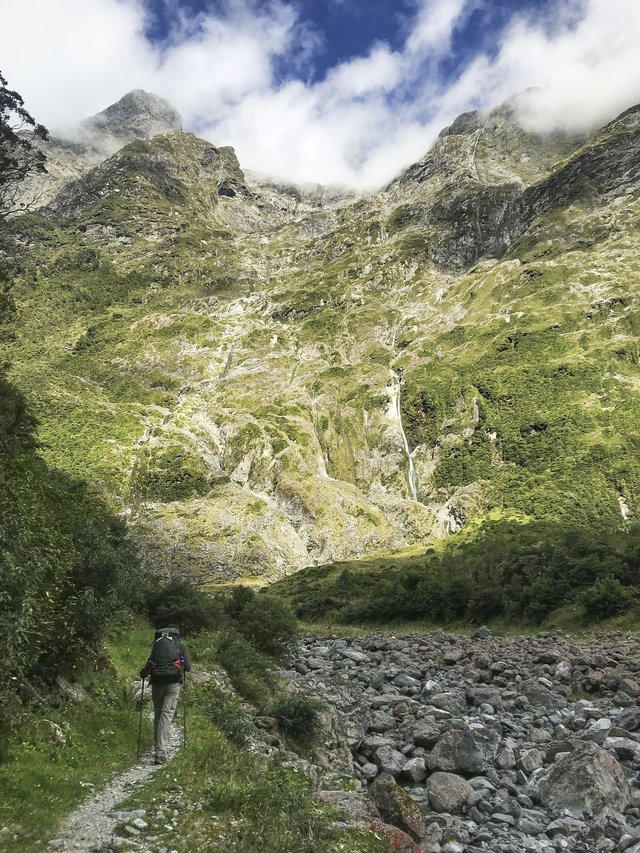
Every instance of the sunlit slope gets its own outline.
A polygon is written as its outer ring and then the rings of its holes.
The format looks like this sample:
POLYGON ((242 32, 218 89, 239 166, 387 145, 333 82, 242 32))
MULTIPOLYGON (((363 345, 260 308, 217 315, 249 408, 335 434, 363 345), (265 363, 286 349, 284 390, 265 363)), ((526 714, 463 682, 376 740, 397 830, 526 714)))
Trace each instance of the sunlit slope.
POLYGON ((311 563, 353 557, 430 540, 495 513, 587 523, 597 517, 618 525, 638 504, 638 259, 637 113, 631 113, 576 149, 580 140, 513 141, 501 118, 493 138, 485 127, 443 137, 449 156, 445 180, 432 154, 432 174, 407 174, 377 196, 329 208, 293 190, 247 184, 231 149, 219 149, 179 132, 127 146, 61 195, 51 209, 15 222, 24 244, 25 271, 16 286, 17 315, 3 336, 3 359, 12 361, 12 377, 38 411, 43 454, 52 465, 88 478, 126 513, 153 565, 186 568, 204 579, 280 573, 311 563), (466 217, 480 225, 482 238, 467 239, 466 217), (413 499, 407 447, 415 464, 417 501, 413 499), (477 135, 478 170, 468 168, 477 135), (521 168, 525 141, 530 164, 521 168), (551 163, 558 144, 561 163, 551 163))

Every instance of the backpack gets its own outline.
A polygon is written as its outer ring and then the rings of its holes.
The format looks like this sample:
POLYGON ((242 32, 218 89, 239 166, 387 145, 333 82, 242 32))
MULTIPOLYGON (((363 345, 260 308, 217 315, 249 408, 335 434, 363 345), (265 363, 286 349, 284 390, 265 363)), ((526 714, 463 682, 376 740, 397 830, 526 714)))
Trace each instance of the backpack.
POLYGON ((149 660, 151 664, 151 682, 156 683, 182 682, 182 660, 179 635, 174 629, 160 629, 156 633, 149 660))

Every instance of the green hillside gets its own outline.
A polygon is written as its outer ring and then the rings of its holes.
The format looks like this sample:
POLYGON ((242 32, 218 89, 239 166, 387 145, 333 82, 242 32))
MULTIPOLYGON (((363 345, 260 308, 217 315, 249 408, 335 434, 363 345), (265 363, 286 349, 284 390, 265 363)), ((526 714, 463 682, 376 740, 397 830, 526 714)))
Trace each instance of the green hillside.
POLYGON ((357 558, 411 545, 425 548, 460 529, 479 530, 485 520, 539 521, 578 530, 596 524, 612 532, 633 520, 639 500, 638 309, 638 109, 631 110, 589 139, 526 134, 517 127, 513 111, 504 106, 481 125, 471 114, 444 131, 433 150, 376 196, 325 201, 295 189, 247 180, 233 154, 178 131, 130 143, 85 176, 67 185, 46 208, 10 221, 23 265, 12 286, 16 310, 2 325, 1 358, 38 421, 39 454, 52 468, 83 480, 128 521, 144 561, 156 570, 187 572, 207 583, 250 577, 273 579, 312 564, 357 558))

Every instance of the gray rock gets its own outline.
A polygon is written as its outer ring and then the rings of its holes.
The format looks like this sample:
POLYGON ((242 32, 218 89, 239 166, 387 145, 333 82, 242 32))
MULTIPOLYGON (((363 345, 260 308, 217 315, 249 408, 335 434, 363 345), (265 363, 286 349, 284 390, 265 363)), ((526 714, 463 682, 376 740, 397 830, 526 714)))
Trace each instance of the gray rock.
POLYGON ((383 733, 394 728, 397 722, 395 718, 387 713, 379 710, 372 712, 368 730, 378 733, 383 733))
POLYGON ((596 814, 606 807, 611 807, 623 813, 631 801, 631 794, 624 771, 617 759, 593 742, 584 742, 577 745, 572 753, 554 763, 537 783, 537 796, 546 806, 559 812, 563 810, 577 818, 596 814))
POLYGON ((640 707, 634 707, 623 710, 621 714, 617 717, 616 722, 617 726, 629 732, 634 732, 640 729, 640 707))
POLYGON ((417 757, 409 759, 402 768, 401 775, 402 779, 406 780, 411 783, 416 784, 424 780, 427 775, 425 760, 421 757, 417 757))
POLYGON ((455 716, 463 714, 467 708, 467 703, 465 697, 461 694, 451 690, 450 692, 438 693, 431 696, 430 701, 431 705, 439 709, 446 711, 455 716))
POLYGON ((373 758, 375 764, 379 767, 381 772, 387 773, 395 778, 400 774, 406 762, 406 758, 402 753, 390 746, 381 746, 375 752, 373 758))
POLYGON ((606 749, 614 752, 619 759, 624 760, 637 760, 640 756, 640 743, 629 738, 623 737, 613 737, 609 736, 605 740, 602 746, 606 749))
POLYGON ((434 719, 428 718, 416 723, 409 731, 409 735, 413 741, 418 746, 430 749, 436 744, 442 733, 441 727, 434 719))
POLYGON ((544 755, 538 748, 533 748, 522 752, 517 762, 517 767, 528 774, 544 766, 544 755))
POLYGON ((358 651, 354 649, 346 649, 341 652, 342 657, 346 658, 354 662, 359 663, 364 663, 368 661, 368 656, 363 652, 358 651))
POLYGON ((465 729, 446 732, 438 741, 433 749, 430 757, 436 769, 447 772, 472 773, 483 773, 494 763, 501 737, 495 731, 488 729, 479 729, 475 730, 465 729))
POLYGON ((514 751, 510 746, 506 746, 497 753, 495 762, 497 767, 503 770, 508 770, 513 769, 516 765, 516 760, 514 751))
POLYGON ((470 704, 477 706, 485 704, 489 704, 495 709, 499 709, 503 706, 501 691, 494 687, 474 686, 467 689, 467 698, 470 704))
POLYGON ((593 723, 586 729, 582 735, 583 739, 592 741, 602 746, 612 727, 612 721, 608 718, 600 718, 593 723))
POLYGON ((367 762, 360 767, 360 772, 364 779, 371 781, 375 779, 378 774, 378 767, 374 764, 370 762, 367 762))
POLYGON ((393 678, 393 684, 398 687, 403 688, 410 687, 421 688, 421 682, 417 679, 405 673, 401 673, 393 678))
POLYGON ((474 791, 471 785, 463 778, 455 774, 444 772, 436 772, 429 777, 426 784, 432 809, 437 812, 455 813, 460 811, 474 791))
POLYGON ((536 708, 540 707, 549 710, 566 707, 567 703, 565 698, 551 691, 544 685, 539 682, 528 680, 521 687, 521 691, 531 705, 536 708))

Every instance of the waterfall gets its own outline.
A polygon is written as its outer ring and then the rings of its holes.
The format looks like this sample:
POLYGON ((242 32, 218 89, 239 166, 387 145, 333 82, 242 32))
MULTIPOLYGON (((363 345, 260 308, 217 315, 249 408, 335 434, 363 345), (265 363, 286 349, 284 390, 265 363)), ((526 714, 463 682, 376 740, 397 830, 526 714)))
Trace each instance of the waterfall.
POLYGON ((401 435, 404 449, 407 456, 408 464, 408 485, 412 500, 418 502, 418 481, 417 474, 408 439, 403 425, 401 411, 401 396, 402 372, 393 371, 392 374, 393 379, 390 391, 390 407, 393 417, 397 421, 401 435))

